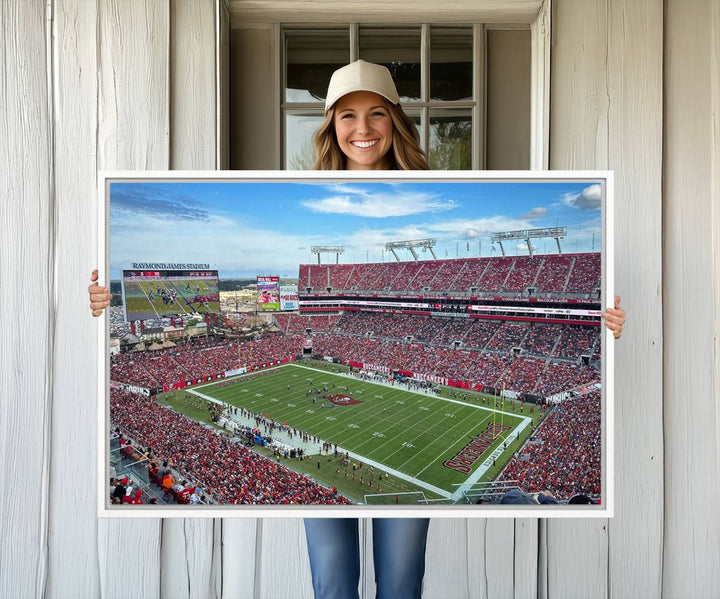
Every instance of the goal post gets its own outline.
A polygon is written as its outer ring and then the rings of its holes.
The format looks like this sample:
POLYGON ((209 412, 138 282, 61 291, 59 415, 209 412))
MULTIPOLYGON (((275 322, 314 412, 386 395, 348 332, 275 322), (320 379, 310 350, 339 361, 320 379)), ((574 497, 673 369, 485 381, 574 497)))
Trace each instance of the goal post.
POLYGON ((504 382, 501 391, 499 406, 500 407, 499 426, 498 425, 498 405, 497 396, 494 396, 495 403, 493 413, 493 440, 495 440, 499 437, 502 437, 505 429, 504 424, 504 411, 505 389, 504 382))

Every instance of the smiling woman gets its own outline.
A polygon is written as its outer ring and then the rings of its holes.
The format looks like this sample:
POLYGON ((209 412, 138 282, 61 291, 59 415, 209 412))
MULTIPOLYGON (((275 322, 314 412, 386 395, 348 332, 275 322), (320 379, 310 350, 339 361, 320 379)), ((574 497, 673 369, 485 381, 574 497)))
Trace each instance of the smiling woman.
MULTIPOLYGON (((316 170, 411 170, 430 169, 418 142, 417 130, 400 106, 399 98, 389 71, 380 65, 357 61, 339 69, 333 74, 328 91, 325 109, 325 121, 314 137, 317 154, 316 170)), ((420 598, 425 565, 425 549, 429 519, 425 518, 379 518, 372 521, 377 596, 420 598)), ((356 520, 308 518, 305 523, 315 597, 356 598, 359 574, 358 526, 356 520)), ((90 286, 93 313, 98 313, 106 306, 92 295, 94 290, 99 294, 104 288, 90 286)), ((383 279, 381 268, 380 275, 373 275, 371 289, 389 288, 390 280, 383 279)), ((608 318, 605 325, 621 330, 623 324, 608 318)), ((329 285, 329 271, 327 277, 319 284, 329 285)), ((495 277, 498 281, 505 278, 501 273, 495 277)), ((308 284, 312 288, 312 280, 308 273, 308 284)), ((372 215, 385 214, 383 209, 372 215)), ((456 256, 459 249, 456 242, 456 256)))
POLYGON ((316 154, 315 170, 429 170, 429 166, 419 143, 419 136, 413 121, 401 108, 398 94, 390 72, 383 66, 359 60, 335 71, 329 84, 325 107, 325 119, 313 136, 316 154))
POLYGON ((333 119, 338 145, 346 157, 346 170, 385 170, 389 168, 387 154, 392 144, 392 133, 393 127, 385 101, 376 93, 365 91, 357 91, 345 96, 338 101, 334 111, 333 119))

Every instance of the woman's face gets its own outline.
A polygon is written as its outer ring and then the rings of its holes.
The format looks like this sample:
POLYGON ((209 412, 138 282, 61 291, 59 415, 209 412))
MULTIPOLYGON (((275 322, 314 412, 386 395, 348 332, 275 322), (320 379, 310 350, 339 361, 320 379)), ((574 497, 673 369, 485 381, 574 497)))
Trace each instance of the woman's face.
POLYGON ((389 162, 386 156, 392 145, 393 125, 386 102, 382 96, 368 91, 355 91, 344 96, 336 103, 333 121, 339 147, 347 158, 346 170, 387 170, 389 162))

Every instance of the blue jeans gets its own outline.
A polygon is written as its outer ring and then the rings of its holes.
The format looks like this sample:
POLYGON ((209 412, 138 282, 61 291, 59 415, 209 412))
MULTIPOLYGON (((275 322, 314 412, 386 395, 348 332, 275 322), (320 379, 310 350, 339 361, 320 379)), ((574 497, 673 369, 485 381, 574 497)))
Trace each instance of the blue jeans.
MULTIPOLYGON (((425 565, 425 553, 429 518, 373 518, 373 549, 377 599, 420 599, 425 565)), ((358 587, 360 570, 358 520, 354 518, 308 518, 304 521, 312 574, 312 583, 316 599, 358 599, 358 587)))

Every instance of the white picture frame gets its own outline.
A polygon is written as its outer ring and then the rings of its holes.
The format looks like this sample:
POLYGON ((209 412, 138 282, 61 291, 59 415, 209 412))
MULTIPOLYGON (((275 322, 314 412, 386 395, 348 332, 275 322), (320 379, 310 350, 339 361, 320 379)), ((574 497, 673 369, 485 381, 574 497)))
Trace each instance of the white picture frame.
MULTIPOLYGON (((613 335, 601 324, 601 462, 602 500, 599 505, 513 505, 491 504, 421 505, 328 505, 114 505, 109 502, 108 490, 110 445, 109 386, 110 377, 109 340, 109 319, 107 309, 98 320, 98 347, 102 354, 98 375, 98 517, 439 517, 560 517, 564 518, 587 517, 607 518, 614 516, 613 419, 613 335)), ((540 184, 600 185, 600 214, 595 206, 594 221, 601 223, 598 242, 601 248, 601 300, 597 302, 599 310, 613 306, 613 173, 608 171, 377 171, 370 173, 359 172, 225 171, 110 171, 98 173, 98 218, 99 232, 98 263, 102 284, 109 286, 111 269, 110 242, 113 235, 110 216, 112 184, 219 183, 316 186, 390 186, 401 193, 404 187, 428 185, 438 186, 477 185, 488 183, 514 185, 540 184)), ((148 259, 142 247, 136 247, 139 259, 148 259)), ((223 266, 214 264, 210 268, 219 269, 222 280, 223 266)), ((323 212, 316 212, 316 219, 323 219, 323 212)), ((557 197, 557 202, 567 202, 568 198, 557 197)), ((272 207, 267 211, 268 219, 272 219, 272 207)))

